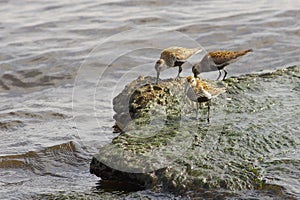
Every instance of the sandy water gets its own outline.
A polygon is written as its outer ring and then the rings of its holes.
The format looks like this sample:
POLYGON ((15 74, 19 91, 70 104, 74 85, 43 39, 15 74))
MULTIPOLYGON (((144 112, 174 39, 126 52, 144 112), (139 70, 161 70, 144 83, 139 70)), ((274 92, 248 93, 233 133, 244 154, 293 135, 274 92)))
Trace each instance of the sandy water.
MULTIPOLYGON (((77 3, 53 0, 45 2, 37 1, 24 2, 10 1, 0 1, 0 105, 0 133, 1 137, 0 146, 0 195, 1 199, 18 198, 29 198, 33 195, 46 193, 54 194, 72 191, 83 192, 96 190, 99 178, 89 174, 89 163, 92 156, 100 146, 109 143, 115 135, 110 127, 114 124, 111 100, 126 84, 140 75, 155 75, 154 69, 148 66, 154 63, 159 51, 152 48, 169 46, 171 42, 184 45, 185 41, 187 46, 199 44, 208 51, 219 49, 244 49, 251 48, 255 51, 228 67, 229 76, 277 69, 300 63, 299 55, 300 51, 300 2, 296 0, 283 1, 255 1, 247 2, 239 0, 229 2, 224 0, 204 1, 129 1, 125 0, 96 2, 90 1, 81 1, 77 3), (156 31, 145 34, 144 29, 162 30, 161 35, 166 34, 165 41, 160 37, 158 44, 152 44, 158 36, 156 31), (130 63, 134 70, 128 65, 124 68, 116 67, 108 71, 106 61, 116 63, 120 66, 130 63), (131 52, 118 59, 118 52, 131 48, 131 52), (114 38, 103 41, 115 34, 119 34, 121 42, 114 38), (183 42, 177 41, 181 33, 185 34, 183 42), (128 34, 125 31, 139 29, 128 34), (133 47, 143 50, 134 51, 133 47), (93 99, 97 100, 95 105, 93 99)), ((291 182, 287 187, 295 189, 289 191, 295 196, 299 195, 300 184, 291 182)), ((176 70, 163 73, 162 77, 172 77, 176 70)), ((189 68, 184 68, 184 74, 190 74, 189 68)), ((246 198, 250 192, 245 192, 246 198)), ((149 192, 149 196, 156 195, 149 192)))

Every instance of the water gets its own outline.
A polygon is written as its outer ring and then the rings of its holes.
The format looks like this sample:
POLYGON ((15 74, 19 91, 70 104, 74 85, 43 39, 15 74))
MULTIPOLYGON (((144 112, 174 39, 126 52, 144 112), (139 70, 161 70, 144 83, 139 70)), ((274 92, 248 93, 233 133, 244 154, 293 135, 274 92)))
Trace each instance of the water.
MULTIPOLYGON (((0 197, 4 199, 13 198, 27 198, 37 194, 57 194, 61 192, 87 192, 94 191, 98 183, 98 178, 89 174, 89 163, 92 156, 100 146, 109 143, 115 135, 110 127, 114 124, 111 100, 126 84, 140 75, 155 75, 153 64, 159 52, 151 49, 130 53, 122 57, 115 63, 137 66, 133 69, 127 66, 114 71, 106 71, 105 58, 113 58, 118 51, 138 46, 137 38, 142 38, 141 46, 151 47, 148 42, 157 37, 155 30, 146 36, 139 35, 140 31, 133 31, 128 39, 117 46, 120 42, 108 40, 107 45, 100 45, 103 40, 111 36, 128 30, 145 29, 162 30, 162 35, 172 31, 177 31, 186 35, 189 42, 196 41, 207 50, 226 49, 242 49, 251 48, 255 51, 228 67, 229 76, 277 69, 295 64, 299 65, 300 41, 300 2, 296 0, 284 1, 254 1, 248 2, 237 0, 230 2, 221 0, 209 1, 141 1, 81 1, 77 3, 65 0, 61 1, 54 0, 45 2, 39 1, 22 2, 16 1, 0 1, 0 105, 0 133, 1 137, 0 146, 0 186, 0 197), (106 77, 105 82, 100 82, 102 71, 106 77), (94 97, 98 102, 94 105, 94 97)), ((299 183, 287 182, 289 188, 294 188, 291 193, 296 196, 300 189, 299 183)), ((171 70, 162 74, 162 78, 173 76, 177 70, 171 70)), ((161 39, 158 45, 168 47, 172 38, 165 41, 161 39)), ((245 198, 256 196, 251 193, 244 192, 245 198)), ((185 68, 183 75, 189 74, 191 69, 185 68)), ((175 43, 180 43, 173 34, 175 43)), ((149 192, 150 197, 156 195, 149 192)), ((217 76, 216 72, 211 76, 217 76)))

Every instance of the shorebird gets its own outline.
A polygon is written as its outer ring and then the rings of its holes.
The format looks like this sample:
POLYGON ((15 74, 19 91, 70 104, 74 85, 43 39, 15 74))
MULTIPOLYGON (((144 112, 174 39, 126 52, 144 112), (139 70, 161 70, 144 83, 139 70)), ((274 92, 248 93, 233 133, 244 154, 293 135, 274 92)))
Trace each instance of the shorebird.
POLYGON ((192 101, 197 102, 196 119, 198 119, 199 104, 205 102, 207 102, 208 108, 207 121, 209 124, 210 120, 210 107, 211 99, 214 98, 223 93, 227 91, 224 87, 220 87, 218 88, 207 82, 191 76, 186 77, 185 93, 188 98, 192 101))
POLYGON ((237 58, 242 56, 248 53, 254 51, 251 49, 247 49, 249 50, 235 51, 219 50, 210 52, 204 56, 204 58, 193 66, 192 71, 195 77, 202 72, 206 72, 219 70, 219 75, 217 79, 218 81, 221 76, 221 70, 223 70, 225 74, 224 73, 223 81, 227 75, 227 71, 223 68, 228 65, 235 61, 236 61, 237 58))
POLYGON ((165 49, 161 52, 160 59, 156 61, 155 67, 157 74, 156 84, 158 84, 158 81, 161 70, 162 71, 172 67, 179 67, 178 75, 177 75, 176 79, 177 79, 182 71, 182 66, 186 61, 189 58, 193 55, 202 51, 202 49, 201 48, 197 48, 191 49, 180 47, 170 47, 166 49, 165 49))

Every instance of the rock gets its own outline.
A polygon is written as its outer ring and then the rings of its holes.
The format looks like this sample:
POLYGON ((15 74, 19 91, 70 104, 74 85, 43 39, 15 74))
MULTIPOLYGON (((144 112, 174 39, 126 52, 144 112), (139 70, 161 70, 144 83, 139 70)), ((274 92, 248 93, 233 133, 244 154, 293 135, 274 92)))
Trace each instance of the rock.
POLYGON ((202 109, 202 120, 195 121, 195 106, 184 97, 184 79, 174 80, 165 80, 157 86, 150 84, 156 80, 150 77, 140 77, 127 86, 113 101, 116 121, 123 132, 113 139, 112 143, 102 147, 92 160, 90 171, 105 180, 125 180, 136 183, 146 188, 177 192, 196 191, 200 188, 216 189, 221 188, 228 190, 264 189, 266 169, 271 169, 275 171, 279 169, 270 164, 270 159, 284 150, 294 152, 298 147, 292 134, 285 134, 297 129, 300 114, 298 108, 300 76, 299 67, 295 66, 273 72, 229 78, 225 82, 228 86, 228 92, 214 100, 211 107, 211 124, 205 121, 206 109, 202 109))
POLYGON ((174 81, 171 79, 165 80, 157 85, 153 84, 155 82, 155 78, 151 77, 146 77, 140 76, 140 77, 125 87, 125 89, 117 96, 113 100, 113 108, 116 113, 113 118, 116 120, 116 129, 123 130, 127 127, 129 123, 136 119, 141 119, 149 122, 150 118, 150 115, 154 115, 159 113, 162 107, 166 113, 163 113, 169 118, 176 117, 180 114, 181 106, 180 108, 181 99, 184 95, 183 93, 184 89, 184 85, 185 79, 181 77, 178 81, 174 81))
MULTIPOLYGON (((113 100, 113 108, 116 113, 114 116, 116 123, 114 126, 115 132, 125 130, 131 122, 140 123, 150 123, 152 116, 155 116, 156 120, 180 120, 181 114, 183 114, 188 110, 192 110, 189 108, 193 103, 186 99, 184 92, 185 83, 185 78, 180 78, 177 80, 171 79, 163 80, 156 86, 154 77, 146 77, 140 76, 134 81, 126 86, 124 90, 117 96, 113 100), (185 104, 189 106, 185 106, 185 110, 183 108, 185 104)), ((206 80, 211 84, 217 87, 224 87, 223 83, 206 80)))

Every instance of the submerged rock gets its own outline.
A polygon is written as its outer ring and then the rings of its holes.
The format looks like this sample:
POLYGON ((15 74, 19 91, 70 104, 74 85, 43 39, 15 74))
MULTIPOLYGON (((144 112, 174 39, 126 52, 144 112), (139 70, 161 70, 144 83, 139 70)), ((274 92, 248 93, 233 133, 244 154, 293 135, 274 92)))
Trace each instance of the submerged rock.
MULTIPOLYGON (((298 127, 300 113, 298 109, 300 77, 299 67, 295 66, 273 72, 229 78, 225 81, 228 92, 213 101, 211 115, 211 124, 206 123, 205 116, 201 120, 195 121, 195 107, 184 95, 184 78, 175 81, 167 80, 156 86, 150 83, 155 82, 155 78, 147 77, 140 77, 127 86, 113 101, 114 105, 116 124, 123 132, 109 144, 101 148, 98 154, 94 156, 91 164, 90 171, 105 180, 127 180, 151 189, 163 189, 169 191, 184 192, 188 190, 196 191, 200 188, 237 190, 252 189, 263 189, 265 183, 271 183, 275 172, 282 173, 279 168, 275 166, 279 161, 275 164, 269 161, 275 158, 282 159, 282 152, 289 153, 299 149, 299 136, 293 133, 298 127)), ((202 117, 206 115, 206 109, 202 109, 202 117)))

